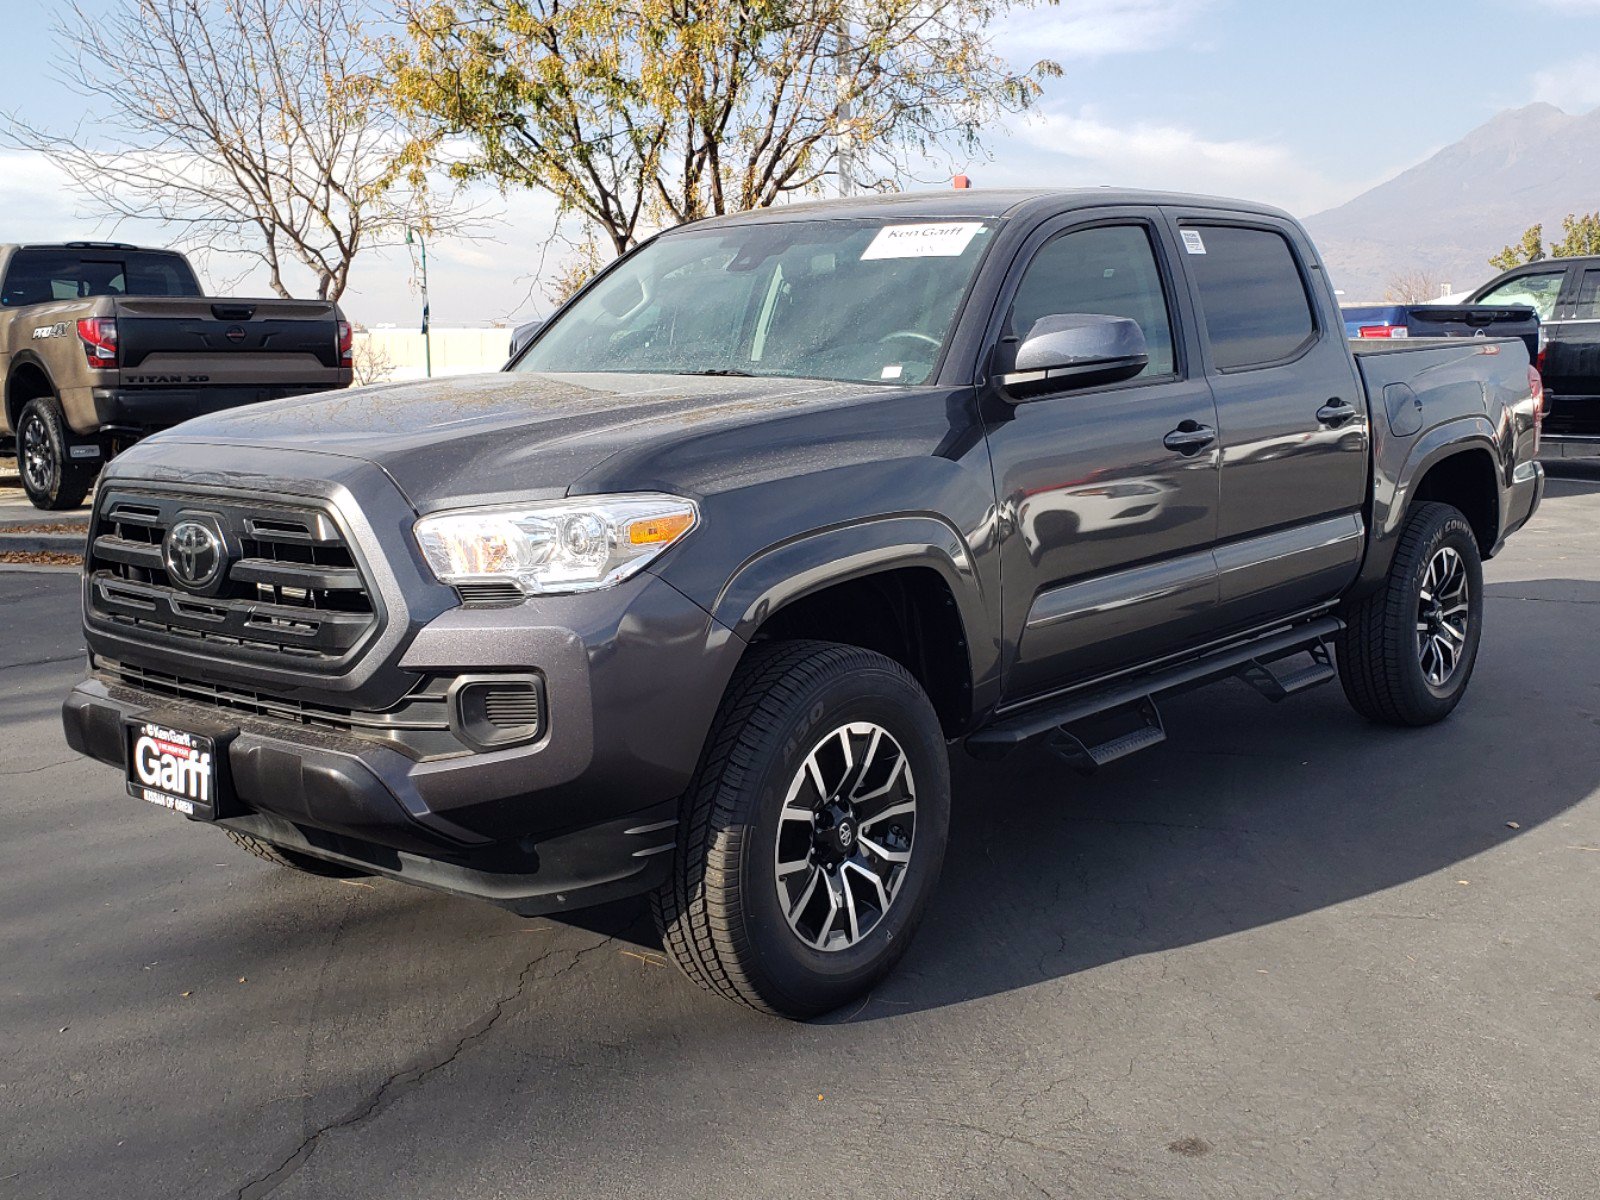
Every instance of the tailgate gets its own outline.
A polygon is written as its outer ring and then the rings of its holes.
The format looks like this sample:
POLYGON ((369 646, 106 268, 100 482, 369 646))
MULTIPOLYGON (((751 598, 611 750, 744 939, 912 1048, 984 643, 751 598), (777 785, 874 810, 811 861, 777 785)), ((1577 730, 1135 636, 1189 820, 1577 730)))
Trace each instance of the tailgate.
POLYGON ((1536 361, 1539 353, 1539 319, 1533 309, 1522 306, 1497 307, 1478 305, 1425 305, 1408 307, 1408 329, 1412 337, 1518 337, 1527 345, 1530 361, 1536 361))
POLYGON ((309 384, 334 385, 338 380, 340 354, 337 310, 331 302, 272 299, 246 300, 167 297, 118 298, 116 308, 119 360, 125 384, 158 383, 168 376, 181 375, 188 381, 201 374, 209 385, 268 384, 294 385, 309 384))

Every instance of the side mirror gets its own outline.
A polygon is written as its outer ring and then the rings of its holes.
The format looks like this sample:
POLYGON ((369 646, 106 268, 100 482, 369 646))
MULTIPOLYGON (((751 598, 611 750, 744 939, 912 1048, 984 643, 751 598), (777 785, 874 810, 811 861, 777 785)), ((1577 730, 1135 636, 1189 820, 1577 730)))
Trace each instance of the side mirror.
POLYGON ((998 384, 1008 400, 1017 404, 1047 394, 1121 382, 1137 376, 1148 365, 1148 349, 1140 325, 1130 318, 1094 314, 1060 314, 1041 317, 1018 343, 1002 343, 997 352, 998 384))

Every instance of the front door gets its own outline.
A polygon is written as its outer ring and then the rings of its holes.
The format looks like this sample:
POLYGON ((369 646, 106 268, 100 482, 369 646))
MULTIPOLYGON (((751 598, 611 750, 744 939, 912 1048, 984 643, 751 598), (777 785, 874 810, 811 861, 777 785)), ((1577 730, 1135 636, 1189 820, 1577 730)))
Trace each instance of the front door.
POLYGON ((1061 218, 1035 232, 1019 259, 996 332, 1001 337, 1023 336, 1043 316, 1082 313, 1128 317, 1140 323, 1150 356, 1143 374, 1122 384, 1053 394, 1013 406, 992 398, 988 430, 1004 534, 1002 580, 1006 631, 1015 641, 1005 686, 1006 701, 1028 698, 1177 649, 1198 636, 1214 606, 1217 579, 1211 556, 1218 506, 1218 463, 1213 402, 1170 283, 1174 249, 1155 212, 1133 209, 1061 218))

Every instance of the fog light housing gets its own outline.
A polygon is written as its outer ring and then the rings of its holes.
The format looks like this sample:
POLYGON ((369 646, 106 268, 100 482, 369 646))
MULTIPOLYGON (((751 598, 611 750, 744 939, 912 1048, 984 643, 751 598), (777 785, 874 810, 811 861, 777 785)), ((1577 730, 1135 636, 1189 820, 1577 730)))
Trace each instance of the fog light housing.
POLYGON ((458 677, 449 688, 449 718, 452 731, 460 741, 474 750, 485 751, 499 750, 536 741, 543 735, 547 721, 543 679, 535 674, 517 675, 472 675, 458 677))

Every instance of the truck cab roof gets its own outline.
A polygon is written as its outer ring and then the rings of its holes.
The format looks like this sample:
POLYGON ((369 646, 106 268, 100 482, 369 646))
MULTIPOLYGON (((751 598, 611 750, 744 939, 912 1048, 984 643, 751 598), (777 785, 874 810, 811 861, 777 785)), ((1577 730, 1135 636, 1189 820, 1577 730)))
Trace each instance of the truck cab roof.
POLYGON ((957 189, 808 201, 701 219, 693 227, 824 219, 1007 219, 1087 208, 1123 206, 1155 206, 1218 209, 1287 218, 1288 214, 1277 208, 1252 202, 1194 194, 1108 187, 1014 188, 957 189))

